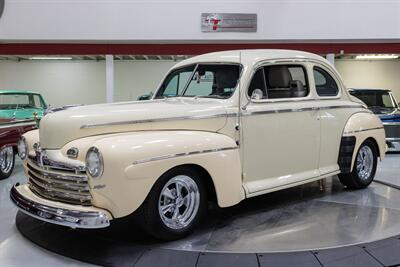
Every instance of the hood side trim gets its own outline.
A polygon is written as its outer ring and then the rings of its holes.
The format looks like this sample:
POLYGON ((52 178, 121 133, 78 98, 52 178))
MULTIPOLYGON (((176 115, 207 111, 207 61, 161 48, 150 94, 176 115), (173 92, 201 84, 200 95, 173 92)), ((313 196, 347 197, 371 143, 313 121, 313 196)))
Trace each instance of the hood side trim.
POLYGON ((107 123, 91 124, 86 124, 81 126, 80 128, 82 129, 86 129, 100 127, 105 126, 126 125, 134 124, 149 123, 162 122, 166 121, 187 120, 191 120, 208 119, 212 118, 229 117, 233 117, 238 115, 235 113, 229 113, 231 114, 224 113, 220 113, 222 114, 208 115, 189 116, 175 117, 165 118, 153 119, 137 120, 127 121, 111 122, 107 123))

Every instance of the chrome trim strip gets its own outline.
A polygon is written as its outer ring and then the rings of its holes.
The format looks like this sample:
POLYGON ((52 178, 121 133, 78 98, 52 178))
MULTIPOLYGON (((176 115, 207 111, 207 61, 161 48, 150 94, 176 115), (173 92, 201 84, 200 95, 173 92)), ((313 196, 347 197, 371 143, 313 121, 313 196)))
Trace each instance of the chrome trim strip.
POLYGON ((137 160, 132 163, 132 165, 136 165, 150 162, 180 157, 192 155, 196 155, 200 154, 216 152, 239 149, 237 148, 239 147, 226 147, 222 148, 210 149, 200 151, 196 151, 186 152, 179 153, 166 155, 150 158, 145 159, 137 160))
POLYGON ((27 167, 29 168, 29 166, 33 169, 39 174, 43 176, 52 178, 57 179, 65 180, 77 183, 80 182, 87 182, 89 178, 85 175, 78 175, 74 174, 70 175, 66 174, 62 174, 54 171, 52 172, 48 170, 41 169, 38 165, 31 160, 29 159, 27 163, 27 167))
POLYGON ((249 112, 242 112, 242 115, 246 116, 261 115, 268 114, 281 113, 298 112, 311 111, 326 110, 344 108, 363 108, 363 106, 361 105, 336 105, 336 106, 316 107, 312 107, 293 109, 280 109, 268 110, 249 112))
POLYGON ((43 168, 47 170, 57 170, 64 171, 62 170, 69 171, 81 172, 86 172, 86 166, 83 164, 72 164, 52 159, 51 158, 46 151, 47 150, 38 150, 40 151, 36 151, 36 157, 34 157, 30 155, 27 157, 33 162, 37 162, 37 159, 41 160, 43 164, 43 168))
POLYGON ((382 122, 382 123, 385 127, 386 125, 391 126, 400 126, 400 122, 382 122))
POLYGON ((359 130, 346 132, 343 133, 346 134, 353 134, 355 133, 367 131, 380 129, 384 129, 384 127, 377 127, 373 128, 359 130))
POLYGON ((105 126, 124 125, 134 124, 147 123, 151 123, 168 121, 183 120, 191 120, 208 119, 224 117, 230 117, 237 116, 237 114, 235 113, 226 114, 228 113, 221 113, 223 114, 207 115, 187 116, 175 117, 163 118, 155 119, 135 120, 129 121, 109 122, 110 123, 89 124, 83 125, 79 128, 84 129, 99 127, 105 126))
MULTIPOLYGON (((238 113, 224 113, 222 114, 208 115, 188 116, 176 117, 153 119, 140 120, 124 121, 114 122, 94 124, 86 124, 81 126, 80 129, 87 129, 106 126, 125 125, 147 123, 151 123, 171 121, 182 120, 191 120, 208 119, 224 117, 236 117, 238 113)), ((341 105, 339 106, 316 107, 293 109, 281 109, 265 111, 260 111, 248 113, 243 113, 241 114, 247 116, 251 115, 255 115, 276 113, 299 112, 313 110, 322 110, 344 108, 363 108, 363 105, 341 105)))
POLYGON ((36 125, 36 122, 34 121, 31 121, 27 122, 17 122, 7 123, 9 122, 5 123, 0 123, 0 129, 5 129, 15 127, 36 125))
POLYGON ((399 138, 395 138, 391 137, 393 138, 387 138, 384 140, 391 142, 400 142, 400 136, 399 138))
POLYGON ((108 216, 104 213, 99 211, 84 211, 64 209, 50 206, 35 202, 25 197, 19 193, 14 185, 10 192, 10 199, 17 207, 20 210, 24 213, 37 219, 50 223, 65 226, 72 228, 82 228, 91 229, 104 228, 109 226, 110 224, 108 216))

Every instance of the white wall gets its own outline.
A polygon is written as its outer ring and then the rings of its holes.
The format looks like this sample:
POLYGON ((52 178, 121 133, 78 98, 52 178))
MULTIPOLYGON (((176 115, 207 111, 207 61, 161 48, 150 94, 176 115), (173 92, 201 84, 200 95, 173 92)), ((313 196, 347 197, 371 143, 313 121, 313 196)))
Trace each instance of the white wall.
POLYGON ((171 67, 177 63, 173 61, 148 61, 144 62, 132 61, 114 61, 114 97, 115 101, 119 101, 136 100, 138 96, 151 92, 155 92, 164 76, 171 67))
MULTIPOLYGON (((40 92, 45 98, 47 102, 54 106, 69 104, 87 104, 104 103, 106 99, 105 61, 23 61, 19 62, 2 60, 0 63, 0 90, 30 90, 40 92)), ((148 61, 144 62, 128 61, 114 61, 114 88, 114 97, 115 101, 126 101, 136 99, 140 95, 155 91, 160 81, 171 66, 177 62, 171 61, 148 61)))
POLYGON ((391 89, 396 97, 397 101, 400 101, 400 60, 377 60, 373 61, 341 60, 336 60, 335 66, 341 75, 345 83, 348 88, 374 88, 391 89))
MULTIPOLYGON (((47 101, 53 105, 102 103, 106 101, 105 61, 86 61, 0 61, 0 90, 14 89, 38 91, 43 94, 47 101)), ((115 101, 125 101, 134 100, 140 95, 156 90, 159 83, 170 67, 177 63, 173 61, 115 61, 114 68, 114 85, 115 89, 114 96, 115 101)), ((342 60, 336 60, 335 65, 349 88, 387 88, 393 90, 396 97, 400 102, 400 61, 396 60, 368 61, 342 60)))
POLYGON ((9 89, 18 90, 27 90, 36 91, 43 94, 47 102, 54 106, 66 104, 78 104, 82 103, 86 104, 99 103, 105 102, 105 62, 100 62, 92 61, 88 62, 76 61, 23 61, 19 62, 11 61, 0 61, 0 90, 5 90, 9 89))
POLYGON ((400 40, 400 1, 392 0, 241 0, 130 0, 7 0, 4 14, 0 21, 0 40, 19 41, 98 41, 125 42, 154 41, 180 41, 199 42, 213 40, 251 40, 255 41, 292 40, 395 40, 400 40), (258 31, 254 33, 202 33, 200 29, 200 17, 202 12, 258 13, 258 31))

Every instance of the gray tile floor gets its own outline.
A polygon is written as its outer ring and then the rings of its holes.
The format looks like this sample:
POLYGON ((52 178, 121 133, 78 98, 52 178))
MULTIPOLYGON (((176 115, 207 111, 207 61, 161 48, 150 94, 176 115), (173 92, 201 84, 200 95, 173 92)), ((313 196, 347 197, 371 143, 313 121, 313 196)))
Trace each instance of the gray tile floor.
POLYGON ((9 267, 44 267, 57 266, 64 267, 87 266, 93 266, 55 254, 39 247, 23 237, 16 228, 14 221, 17 210, 11 203, 8 197, 10 189, 15 182, 24 182, 25 178, 20 161, 18 161, 13 174, 9 179, 0 181, 0 266, 9 267))
MULTIPOLYGON (((386 186, 375 183, 366 190, 354 192, 335 189, 331 179, 328 183, 328 190, 323 194, 315 196, 309 202, 306 195, 297 196, 298 191, 288 191, 277 196, 284 197, 295 194, 280 208, 278 199, 266 210, 260 212, 256 209, 242 214, 241 209, 262 203, 263 199, 254 199, 238 208, 223 210, 224 215, 229 217, 230 221, 206 233, 199 231, 200 237, 193 237, 185 240, 164 244, 160 247, 178 249, 198 249, 212 251, 251 251, 263 245, 263 251, 280 251, 284 246, 291 250, 318 247, 326 247, 340 245, 344 240, 356 244, 360 238, 368 241, 386 237, 400 233, 400 205, 400 191, 386 186), (209 240, 199 247, 194 247, 194 243, 189 240, 198 240, 202 236, 209 240), (270 223, 271 228, 256 228, 260 224, 266 222, 270 223), (339 227, 333 229, 324 225, 329 222, 339 227), (307 216, 302 215, 303 221, 297 221, 302 210, 307 216), (303 244, 295 243, 304 239, 309 241, 303 244), (366 228, 375 231, 375 237, 371 232, 365 231, 366 228), (338 244, 326 241, 333 238, 338 244), (327 210, 332 211, 325 215, 321 214, 327 210), (252 231, 246 231, 250 223, 252 231), (366 221, 362 218, 369 218, 373 221, 366 221), (279 245, 269 247, 268 243, 279 245)), ((39 247, 24 238, 17 230, 14 223, 16 211, 8 199, 8 193, 12 185, 25 180, 20 162, 18 162, 13 177, 0 182, 0 266, 93 266, 57 255, 39 247)), ((377 178, 386 182, 400 185, 400 154, 390 154, 384 161, 379 164, 377 178)), ((265 199, 270 201, 271 197, 265 199)))

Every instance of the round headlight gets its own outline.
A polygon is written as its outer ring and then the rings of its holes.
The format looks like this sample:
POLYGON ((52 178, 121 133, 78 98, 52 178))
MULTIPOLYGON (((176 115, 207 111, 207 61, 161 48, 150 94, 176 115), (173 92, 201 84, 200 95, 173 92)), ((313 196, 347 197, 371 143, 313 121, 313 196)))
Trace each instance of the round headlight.
POLYGON ((23 160, 27 157, 28 151, 28 149, 26 141, 24 137, 22 137, 18 142, 17 146, 18 148, 18 153, 19 157, 23 160))
POLYGON ((95 147, 91 147, 88 151, 86 157, 86 167, 89 174, 91 176, 94 178, 100 177, 103 173, 103 159, 101 154, 99 150, 95 147))

